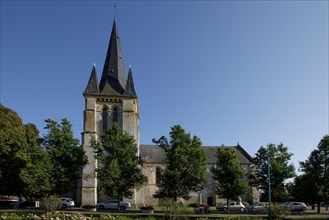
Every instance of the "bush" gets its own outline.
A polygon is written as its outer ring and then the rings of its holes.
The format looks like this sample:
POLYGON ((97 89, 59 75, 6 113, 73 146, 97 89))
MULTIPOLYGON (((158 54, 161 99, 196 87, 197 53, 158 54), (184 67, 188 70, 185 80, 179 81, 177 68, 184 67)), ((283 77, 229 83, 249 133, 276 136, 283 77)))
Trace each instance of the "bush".
POLYGON ((61 207, 61 200, 58 196, 52 195, 51 196, 45 197, 40 200, 40 208, 48 212, 52 212, 55 211, 61 207))
POLYGON ((280 206, 277 204, 273 204, 272 202, 271 208, 271 212, 272 216, 279 219, 282 218, 287 215, 289 211, 287 207, 280 206))

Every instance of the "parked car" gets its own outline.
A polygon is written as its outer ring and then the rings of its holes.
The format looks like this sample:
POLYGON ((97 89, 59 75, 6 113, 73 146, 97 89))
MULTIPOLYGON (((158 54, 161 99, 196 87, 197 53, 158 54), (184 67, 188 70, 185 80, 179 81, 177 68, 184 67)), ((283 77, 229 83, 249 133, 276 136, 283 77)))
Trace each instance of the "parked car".
POLYGON ((285 207, 286 207, 291 211, 301 211, 301 212, 305 211, 307 207, 305 203, 301 202, 287 202, 280 204, 280 206, 285 207))
POLYGON ((131 204, 128 202, 124 202, 120 200, 110 200, 103 202, 99 203, 96 205, 97 209, 101 210, 103 209, 120 210, 124 210, 128 208, 131 208, 131 204))
POLYGON ((27 205, 26 201, 22 200, 20 200, 10 203, 10 208, 13 209, 21 208, 25 208, 27 205))
POLYGON ((61 198, 61 208, 63 209, 71 207, 74 207, 75 205, 74 199, 73 201, 71 198, 61 198))
MULTIPOLYGON (((239 211, 243 212, 245 210, 245 206, 241 203, 243 202, 230 202, 229 205, 229 210, 232 211, 239 211)), ((221 211, 222 211, 226 212, 228 208, 227 205, 219 205, 221 206, 217 206, 216 209, 216 210, 221 211)))
POLYGON ((259 202, 253 205, 249 205, 251 206, 246 207, 245 211, 248 213, 266 213, 267 211, 268 206, 268 202, 259 202))

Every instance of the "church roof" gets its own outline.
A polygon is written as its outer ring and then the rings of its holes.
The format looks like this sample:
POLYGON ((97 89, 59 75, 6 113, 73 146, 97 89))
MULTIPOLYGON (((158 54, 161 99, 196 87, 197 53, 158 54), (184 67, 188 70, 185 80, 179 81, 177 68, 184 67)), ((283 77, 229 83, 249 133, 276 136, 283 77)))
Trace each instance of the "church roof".
MULTIPOLYGON (((217 149, 220 147, 232 147, 237 152, 240 163, 249 164, 247 163, 252 163, 252 158, 239 144, 236 146, 203 146, 204 151, 206 155, 206 158, 207 164, 215 164, 217 161, 217 149)), ((140 145, 140 155, 144 162, 147 163, 154 163, 165 164, 165 151, 160 147, 156 145, 140 145)))
POLYGON ((123 95, 132 96, 137 96, 136 93, 134 86, 133 80, 131 67, 130 67, 128 72, 128 76, 126 84, 125 90, 123 95))
POLYGON ((90 77, 87 85, 83 93, 84 94, 97 94, 99 93, 98 80, 96 69, 96 68, 95 64, 94 64, 92 69, 90 77))
POLYGON ((124 96, 137 97, 134 85, 131 68, 129 68, 128 78, 126 80, 125 74, 125 70, 123 58, 119 36, 117 26, 116 19, 114 19, 111 35, 107 52, 105 60, 102 74, 100 83, 98 84, 96 69, 95 64, 94 66, 87 85, 85 90, 83 93, 84 95, 89 94, 98 94, 105 95, 124 96))
POLYGON ((116 19, 114 19, 110 40, 107 52, 103 70, 101 79, 99 87, 100 91, 100 94, 113 95, 122 95, 126 86, 126 81, 124 63, 119 36, 117 28, 116 19))

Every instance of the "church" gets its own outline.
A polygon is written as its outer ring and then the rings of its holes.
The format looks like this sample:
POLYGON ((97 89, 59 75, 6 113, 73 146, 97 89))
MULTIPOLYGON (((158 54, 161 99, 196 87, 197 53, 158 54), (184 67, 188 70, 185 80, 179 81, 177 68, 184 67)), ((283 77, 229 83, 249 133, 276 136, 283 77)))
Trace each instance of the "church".
MULTIPOLYGON (((159 170, 166 167, 164 150, 155 145, 146 145, 140 144, 139 113, 138 98, 134 83, 132 70, 130 66, 126 78, 126 74, 116 19, 114 19, 112 30, 102 73, 101 77, 99 82, 95 64, 92 68, 89 80, 83 94, 85 100, 84 119, 82 137, 82 146, 88 158, 88 163, 82 170, 81 181, 76 200, 78 204, 85 206, 89 205, 92 206, 99 202, 97 198, 97 176, 94 171, 97 166, 97 162, 94 157, 94 150, 90 145, 91 137, 95 137, 96 141, 100 139, 100 134, 105 130, 111 127, 114 122, 118 123, 119 127, 124 131, 131 135, 135 139, 138 149, 138 153, 144 162, 143 173, 148 177, 148 183, 140 189, 135 190, 133 197, 124 199, 137 206, 154 205, 160 204, 162 202, 153 198, 153 195, 158 188, 157 185, 159 170)), ((184 203, 198 203, 201 201, 210 205, 215 205, 222 201, 215 193, 215 184, 212 176, 211 169, 216 163, 216 151, 218 147, 232 147, 237 153, 241 165, 246 172, 242 179, 243 181, 247 181, 252 168, 252 158, 239 144, 236 146, 204 146, 208 166, 207 171, 207 175, 209 179, 208 187, 199 192, 190 193, 191 198, 184 203)), ((257 190, 251 187, 250 190, 251 200, 257 201, 259 196, 257 190)))

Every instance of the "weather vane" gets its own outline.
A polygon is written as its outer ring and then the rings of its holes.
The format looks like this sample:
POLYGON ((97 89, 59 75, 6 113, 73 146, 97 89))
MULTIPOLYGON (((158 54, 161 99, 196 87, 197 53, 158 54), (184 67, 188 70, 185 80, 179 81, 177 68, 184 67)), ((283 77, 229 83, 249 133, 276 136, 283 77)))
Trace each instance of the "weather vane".
POLYGON ((116 0, 114 6, 115 18, 116 16, 116 9, 118 1, 119 0, 116 0))

